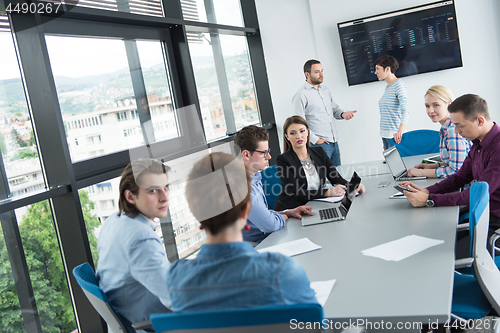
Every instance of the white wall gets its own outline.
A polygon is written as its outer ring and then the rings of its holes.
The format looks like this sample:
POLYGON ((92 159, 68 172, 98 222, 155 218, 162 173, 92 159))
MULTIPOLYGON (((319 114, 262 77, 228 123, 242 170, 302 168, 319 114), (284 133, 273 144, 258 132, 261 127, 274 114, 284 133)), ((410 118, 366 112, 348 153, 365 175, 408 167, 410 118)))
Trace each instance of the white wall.
MULTIPOLYGON (((266 64, 274 110, 280 141, 282 148, 282 126, 286 118, 291 117, 291 103, 293 95, 303 83, 305 79, 302 69, 304 62, 311 58, 318 58, 309 4, 309 0, 256 0, 256 4, 266 64)), ((279 152, 272 152, 277 156, 279 152)))
MULTIPOLYGON (((423 4, 431 1, 413 0, 404 0, 383 2, 367 0, 279 0, 256 0, 267 68, 277 125, 281 129, 284 119, 291 115, 290 107, 292 98, 303 82, 302 66, 305 61, 311 58, 318 58, 324 67, 325 85, 331 89, 335 100, 344 110, 359 110, 354 119, 349 121, 337 121, 342 160, 343 164, 353 163, 381 159, 382 144, 379 135, 379 120, 378 101, 383 93, 385 82, 376 82, 349 87, 347 82, 337 27, 337 23, 363 17, 423 4)), ((407 86, 411 114, 407 130, 423 128, 439 129, 439 124, 434 124, 428 119, 423 106, 423 96, 427 88, 436 84, 446 85, 453 91, 456 97, 466 93, 476 93, 486 99, 489 105, 491 117, 495 120, 500 120, 500 94, 495 79, 500 77, 500 46, 499 41, 500 23, 497 17, 500 10, 495 0, 456 0, 456 9, 463 63, 464 67, 403 78, 407 86)))

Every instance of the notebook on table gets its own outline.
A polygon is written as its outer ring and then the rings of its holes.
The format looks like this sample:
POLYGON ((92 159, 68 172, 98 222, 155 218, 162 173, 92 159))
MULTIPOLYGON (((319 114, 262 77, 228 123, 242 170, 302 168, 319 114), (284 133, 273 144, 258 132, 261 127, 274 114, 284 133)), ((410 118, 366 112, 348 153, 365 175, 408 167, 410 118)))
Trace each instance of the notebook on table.
MULTIPOLYGON (((301 220, 302 222, 302 226, 308 226, 323 223, 339 221, 345 220, 348 212, 357 193, 361 180, 358 174, 354 172, 352 177, 347 186, 346 193, 344 199, 340 202, 332 204, 327 208, 320 209, 313 211, 314 215, 312 216, 303 216, 301 220)), ((306 204, 306 205, 310 205, 311 201, 306 204)))
POLYGON ((396 181, 425 179, 428 178, 423 176, 421 177, 410 177, 406 176, 407 171, 408 171, 400 154, 396 146, 392 146, 383 152, 383 155, 391 172, 393 176, 396 181))

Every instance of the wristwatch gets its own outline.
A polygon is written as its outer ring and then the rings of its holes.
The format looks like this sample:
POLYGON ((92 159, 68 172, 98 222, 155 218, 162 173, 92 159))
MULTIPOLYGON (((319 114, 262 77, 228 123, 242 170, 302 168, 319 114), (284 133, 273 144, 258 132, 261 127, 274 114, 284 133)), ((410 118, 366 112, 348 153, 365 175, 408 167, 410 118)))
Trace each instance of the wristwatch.
POLYGON ((429 207, 433 207, 435 206, 435 202, 433 200, 429 199, 426 201, 426 206, 429 207))

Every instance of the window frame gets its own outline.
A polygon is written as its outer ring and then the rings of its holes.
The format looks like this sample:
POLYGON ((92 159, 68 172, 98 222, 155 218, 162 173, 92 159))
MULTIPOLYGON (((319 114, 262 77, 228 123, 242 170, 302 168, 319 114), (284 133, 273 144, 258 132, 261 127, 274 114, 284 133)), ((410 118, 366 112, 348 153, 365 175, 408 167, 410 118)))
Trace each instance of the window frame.
MULTIPOLYGON (((162 0, 164 13, 169 17, 159 17, 79 7, 75 7, 60 17, 50 14, 8 14, 9 22, 15 41, 16 49, 40 158, 47 189, 16 197, 9 197, 8 187, 0 190, 0 214, 12 214, 15 209, 48 199, 51 206, 67 279, 80 332, 106 332, 106 326, 89 303, 71 273, 72 267, 87 261, 93 266, 93 262, 85 228, 78 190, 119 176, 129 161, 129 151, 121 151, 72 163, 45 41, 45 35, 108 37, 132 40, 153 40, 162 42, 166 63, 166 70, 170 78, 173 107, 178 109, 191 105, 196 105, 196 114, 179 114, 181 138, 167 140, 169 148, 156 158, 167 161, 232 141, 231 135, 207 144, 203 131, 188 137, 186 124, 196 121, 202 123, 201 114, 189 49, 186 31, 205 33, 246 36, 250 63, 261 121, 264 128, 270 130, 270 145, 274 151, 280 151, 266 71, 254 0, 239 0, 245 27, 239 27, 183 20, 180 0, 162 0), (194 146, 185 141, 198 142, 194 146)), ((30 301, 30 281, 20 239, 16 234, 15 223, 8 223, 3 229, 6 239, 13 239, 16 245, 10 247, 11 265, 20 279, 16 286, 23 310, 32 308, 33 316, 23 316, 26 331, 41 332, 35 303, 30 301)), ((163 240, 170 260, 179 258, 169 214, 161 226, 164 235, 172 235, 163 240)), ((7 182, 2 160, 0 168, 0 181, 7 182)), ((160 150, 164 141, 150 144, 151 149, 160 150)), ((67 126, 79 126, 75 123, 67 126)))

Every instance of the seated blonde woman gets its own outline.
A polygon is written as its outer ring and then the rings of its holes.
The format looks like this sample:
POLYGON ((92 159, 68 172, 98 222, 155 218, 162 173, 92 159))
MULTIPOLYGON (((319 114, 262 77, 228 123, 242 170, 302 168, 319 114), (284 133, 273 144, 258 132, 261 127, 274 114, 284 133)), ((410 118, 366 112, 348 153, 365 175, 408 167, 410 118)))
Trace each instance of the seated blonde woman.
POLYGON ((436 123, 438 122, 442 125, 440 131, 440 155, 442 162, 429 164, 421 163, 408 170, 408 176, 412 177, 425 176, 431 178, 445 178, 455 173, 460 169, 472 146, 471 142, 455 132, 455 126, 451 121, 448 107, 453 101, 453 94, 447 87, 440 85, 435 85, 428 89, 425 95, 425 107, 428 115, 432 122, 436 123))

